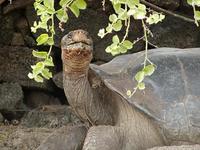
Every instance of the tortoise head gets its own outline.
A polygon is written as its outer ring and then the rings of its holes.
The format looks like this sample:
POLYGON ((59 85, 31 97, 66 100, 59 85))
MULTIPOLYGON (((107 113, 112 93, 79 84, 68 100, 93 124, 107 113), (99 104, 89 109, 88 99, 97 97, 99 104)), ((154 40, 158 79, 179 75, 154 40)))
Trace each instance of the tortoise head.
POLYGON ((88 33, 88 32, 79 29, 79 30, 72 31, 70 32, 62 38, 61 43, 62 54, 63 68, 65 72, 72 74, 72 73, 76 73, 80 74, 84 73, 88 70, 90 61, 91 61, 92 57, 93 46, 93 42, 91 38, 88 33))

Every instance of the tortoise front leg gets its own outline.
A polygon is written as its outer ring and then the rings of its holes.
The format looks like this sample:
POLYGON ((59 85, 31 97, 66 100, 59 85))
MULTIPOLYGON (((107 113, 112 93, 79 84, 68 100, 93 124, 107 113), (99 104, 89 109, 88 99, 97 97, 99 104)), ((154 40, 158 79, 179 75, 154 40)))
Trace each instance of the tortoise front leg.
POLYGON ((110 126, 94 126, 89 129, 84 143, 83 150, 122 150, 123 142, 123 138, 120 133, 120 131, 118 127, 110 126))
POLYGON ((75 126, 66 126, 59 129, 53 133, 53 134, 46 138, 46 140, 36 149, 39 150, 81 150, 87 133, 87 128, 83 125, 75 126))

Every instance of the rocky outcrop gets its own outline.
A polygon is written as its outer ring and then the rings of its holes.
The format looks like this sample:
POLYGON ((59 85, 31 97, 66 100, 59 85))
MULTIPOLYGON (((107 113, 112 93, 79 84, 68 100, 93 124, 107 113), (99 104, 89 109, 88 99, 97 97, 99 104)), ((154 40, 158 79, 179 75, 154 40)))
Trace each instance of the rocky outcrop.
POLYGON ((31 65, 34 65, 38 60, 34 57, 32 55, 32 49, 30 49, 26 47, 22 47, 16 46, 17 47, 9 46, 3 46, 5 47, 0 47, 0 81, 11 82, 16 82, 20 84, 22 86, 29 88, 39 88, 47 90, 52 90, 51 81, 49 81, 45 80, 44 83, 38 83, 33 80, 29 79, 27 75, 28 75, 29 72, 31 72, 31 65))
POLYGON ((0 124, 3 122, 4 118, 2 114, 0 112, 0 124))
POLYGON ((163 22, 156 25, 151 26, 150 28, 153 34, 153 37, 149 37, 149 41, 155 45, 156 45, 159 47, 169 47, 184 48, 199 47, 200 45, 200 38, 199 40, 200 31, 198 27, 195 24, 186 22, 182 20, 170 16, 166 16, 166 18, 163 22))
POLYGON ((51 94, 51 93, 41 91, 37 90, 29 90, 24 93, 26 93, 24 101, 25 101, 25 103, 29 108, 34 109, 32 108, 36 108, 46 105, 61 105, 61 103, 59 99, 51 94))
POLYGON ((41 128, 30 128, 11 126, 0 126, 0 149, 3 150, 34 150, 50 135, 55 131, 53 129, 41 128))
POLYGON ((24 98, 23 92, 21 86, 17 83, 2 83, 4 84, 0 84, 0 110, 14 110, 21 106, 23 102, 23 96, 24 98))
POLYGON ((59 146, 59 150, 81 150, 82 148, 82 143, 83 143, 87 132, 87 128, 83 125, 78 125, 80 126, 65 126, 57 130, 46 139, 37 149, 38 150, 56 150, 59 146))
POLYGON ((63 89, 63 72, 60 72, 56 74, 53 76, 53 81, 56 85, 58 87, 62 89, 63 89))
POLYGON ((21 125, 28 127, 39 127, 54 128, 58 128, 68 124, 69 123, 73 123, 75 124, 80 123, 80 120, 74 115, 72 111, 68 106, 62 105, 48 105, 50 106, 45 106, 38 108, 34 109, 26 114, 25 114, 23 118, 22 117, 21 125))

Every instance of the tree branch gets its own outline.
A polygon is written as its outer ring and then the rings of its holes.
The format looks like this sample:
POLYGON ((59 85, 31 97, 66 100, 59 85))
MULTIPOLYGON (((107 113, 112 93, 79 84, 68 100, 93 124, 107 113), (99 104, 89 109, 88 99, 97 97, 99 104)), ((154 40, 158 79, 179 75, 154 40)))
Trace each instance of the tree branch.
POLYGON ((146 6, 150 6, 149 7, 158 11, 160 11, 166 14, 173 16, 177 18, 179 18, 185 21, 195 23, 195 20, 188 17, 183 16, 175 13, 171 11, 164 9, 155 5, 144 0, 141 0, 141 3, 145 4, 146 6))

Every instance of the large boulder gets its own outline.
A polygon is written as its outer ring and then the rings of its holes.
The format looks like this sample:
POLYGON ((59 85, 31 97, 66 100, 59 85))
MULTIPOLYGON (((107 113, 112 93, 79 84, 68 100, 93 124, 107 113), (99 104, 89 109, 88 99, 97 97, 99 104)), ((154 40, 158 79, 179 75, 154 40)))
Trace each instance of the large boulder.
POLYGON ((4 118, 2 114, 0 112, 0 124, 3 122, 4 118))
POLYGON ((54 131, 53 129, 39 128, 28 128, 17 126, 19 127, 11 126, 0 126, 0 149, 3 150, 35 150, 47 137, 51 135, 54 131))
POLYGON ((28 107, 33 109, 34 108, 40 107, 46 105, 61 105, 61 103, 59 99, 51 94, 51 93, 46 92, 38 90, 28 90, 26 91, 25 92, 25 97, 24 99, 25 103, 28 107))
POLYGON ((170 16, 166 16, 166 18, 163 22, 156 25, 151 26, 150 29, 152 31, 153 35, 153 37, 149 37, 149 41, 155 45, 156 45, 159 47, 167 47, 184 48, 199 47, 200 45, 200 40, 199 36, 200 32, 199 28, 193 23, 186 22, 180 19, 170 16))
POLYGON ((13 27, 14 21, 14 15, 10 15, 6 16, 2 16, 2 18, 0 15, 0 45, 10 45, 11 43, 14 32, 14 25, 13 27))
POLYGON ((83 125, 78 125, 80 126, 65 126, 57 130, 47 138, 46 139, 37 149, 38 150, 56 150, 59 146, 59 150, 81 150, 82 148, 82 143, 83 143, 87 132, 87 128, 83 125))
POLYGON ((17 47, 9 46, 3 46, 5 47, 0 47, 0 81, 11 82, 16 82, 25 87, 30 88, 39 88, 51 91, 52 89, 52 85, 50 79, 49 81, 45 80, 44 83, 38 83, 35 81, 28 78, 28 73, 32 71, 31 66, 31 65, 35 64, 38 60, 34 57, 32 55, 32 49, 30 49, 26 47, 22 47, 16 46, 17 47))
POLYGON ((2 83, 4 84, 0 84, 0 110, 14 110, 21 106, 23 102, 23 96, 24 98, 23 92, 21 86, 17 83, 2 83))
POLYGON ((24 116, 21 121, 21 125, 28 127, 39 127, 54 128, 58 128, 68 124, 69 123, 73 123, 75 124, 80 123, 80 120, 74 115, 72 111, 68 106, 62 105, 51 105, 47 106, 43 106, 39 108, 34 109, 26 114, 24 116))
POLYGON ((182 0, 146 0, 156 5, 166 9, 175 10, 179 8, 181 2, 180 1, 182 0))

